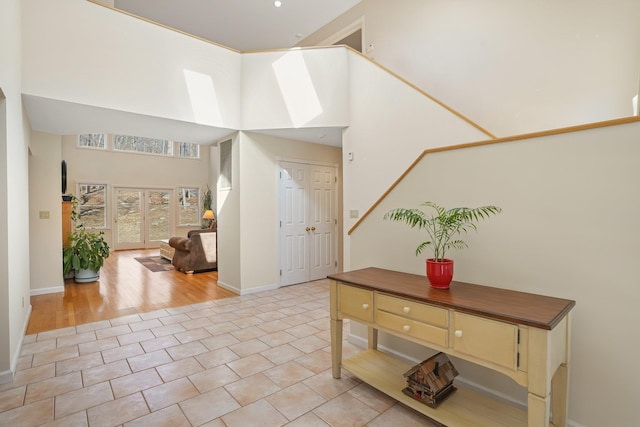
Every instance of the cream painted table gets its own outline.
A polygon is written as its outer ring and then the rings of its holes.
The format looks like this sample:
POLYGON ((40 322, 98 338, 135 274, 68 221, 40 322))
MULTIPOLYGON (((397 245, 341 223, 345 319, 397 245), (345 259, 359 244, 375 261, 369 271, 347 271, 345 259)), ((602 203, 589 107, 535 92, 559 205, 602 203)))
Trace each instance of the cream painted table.
POLYGON ((161 240, 160 243, 160 256, 170 261, 172 261, 173 256, 175 251, 175 249, 169 245, 169 240, 167 239, 165 240, 161 240))
POLYGON ((342 368, 408 406, 443 424, 453 426, 526 426, 533 427, 566 426, 569 370, 570 313, 575 301, 453 281, 449 290, 438 290, 429 287, 426 277, 376 268, 366 269, 331 275, 330 296, 332 366, 334 378, 340 378, 342 368), (403 373, 413 366, 377 349, 379 330, 483 366, 508 376, 528 390, 528 408, 524 410, 497 401, 486 395, 461 387, 435 409, 406 396, 402 391, 406 384, 403 373), (350 319, 368 325, 368 349, 346 360, 342 361, 342 319, 350 319))

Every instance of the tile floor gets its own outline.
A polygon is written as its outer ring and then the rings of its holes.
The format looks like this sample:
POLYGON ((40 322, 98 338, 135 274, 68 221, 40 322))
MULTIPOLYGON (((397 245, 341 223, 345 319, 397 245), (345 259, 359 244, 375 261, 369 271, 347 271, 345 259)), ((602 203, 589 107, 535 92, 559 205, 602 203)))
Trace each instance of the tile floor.
MULTIPOLYGON (((344 372, 340 380, 331 376, 328 280, 322 280, 262 293, 207 302, 194 305, 129 316, 26 336, 14 381, 0 386, 0 426, 24 427, 39 426, 154 426, 266 427, 381 426, 434 426, 428 420, 344 372)), ((345 342, 344 353, 361 351, 354 346, 345 342)))

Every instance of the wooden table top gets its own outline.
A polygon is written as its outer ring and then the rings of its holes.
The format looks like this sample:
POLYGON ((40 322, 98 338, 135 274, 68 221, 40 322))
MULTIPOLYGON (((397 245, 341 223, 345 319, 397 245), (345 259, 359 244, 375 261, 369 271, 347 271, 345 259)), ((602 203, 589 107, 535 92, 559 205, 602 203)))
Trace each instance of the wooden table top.
POLYGON ((451 284, 449 289, 436 289, 431 287, 425 275, 417 275, 378 268, 370 267, 364 269, 329 275, 329 279, 414 300, 499 320, 526 325, 542 329, 551 330, 564 318, 575 305, 575 301, 505 289, 454 281, 451 284))

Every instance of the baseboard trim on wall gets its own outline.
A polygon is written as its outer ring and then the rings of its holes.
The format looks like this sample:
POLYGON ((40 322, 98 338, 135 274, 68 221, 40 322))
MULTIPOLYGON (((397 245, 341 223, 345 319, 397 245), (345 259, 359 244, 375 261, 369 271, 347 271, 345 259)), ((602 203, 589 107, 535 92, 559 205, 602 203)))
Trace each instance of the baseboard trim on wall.
POLYGON ((241 291, 241 295, 247 295, 251 294, 260 293, 266 291, 274 290, 279 288, 281 287, 277 284, 269 284, 271 285, 267 285, 249 289, 246 289, 241 291))
POLYGON ((238 289, 235 287, 218 280, 217 283, 217 285, 223 288, 233 292, 239 295, 241 295, 240 289, 238 289))
POLYGON ((218 280, 217 285, 225 289, 229 290, 241 296, 246 295, 258 293, 266 291, 278 289, 280 286, 276 284, 267 285, 253 288, 249 289, 239 289, 235 287, 218 280))
POLYGON ((13 371, 11 370, 6 370, 1 372, 0 373, 0 385, 9 383, 13 381, 13 371))
POLYGON ((23 326, 20 340, 16 348, 16 352, 14 354, 10 364, 10 369, 0 372, 0 384, 4 384, 12 382, 14 378, 19 357, 20 357, 25 335, 27 330, 33 306, 29 305, 27 314, 23 326))
POLYGON ((47 294, 53 293, 64 292, 64 286, 55 286, 57 287, 43 288, 33 289, 30 291, 30 295, 33 296, 47 294))

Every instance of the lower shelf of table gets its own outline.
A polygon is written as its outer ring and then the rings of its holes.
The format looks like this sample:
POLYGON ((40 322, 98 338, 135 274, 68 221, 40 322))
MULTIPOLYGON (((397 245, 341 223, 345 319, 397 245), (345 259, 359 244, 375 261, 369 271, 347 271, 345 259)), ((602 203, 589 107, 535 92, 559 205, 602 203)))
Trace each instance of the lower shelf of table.
POLYGON ((526 427, 528 422, 526 411, 501 402, 457 384, 458 390, 449 397, 436 408, 432 408, 404 394, 402 390, 406 385, 406 381, 403 375, 412 366, 385 353, 375 350, 366 350, 342 362, 342 367, 358 378, 404 404, 443 424, 451 426, 464 426, 493 427, 497 426, 512 427, 526 427))

